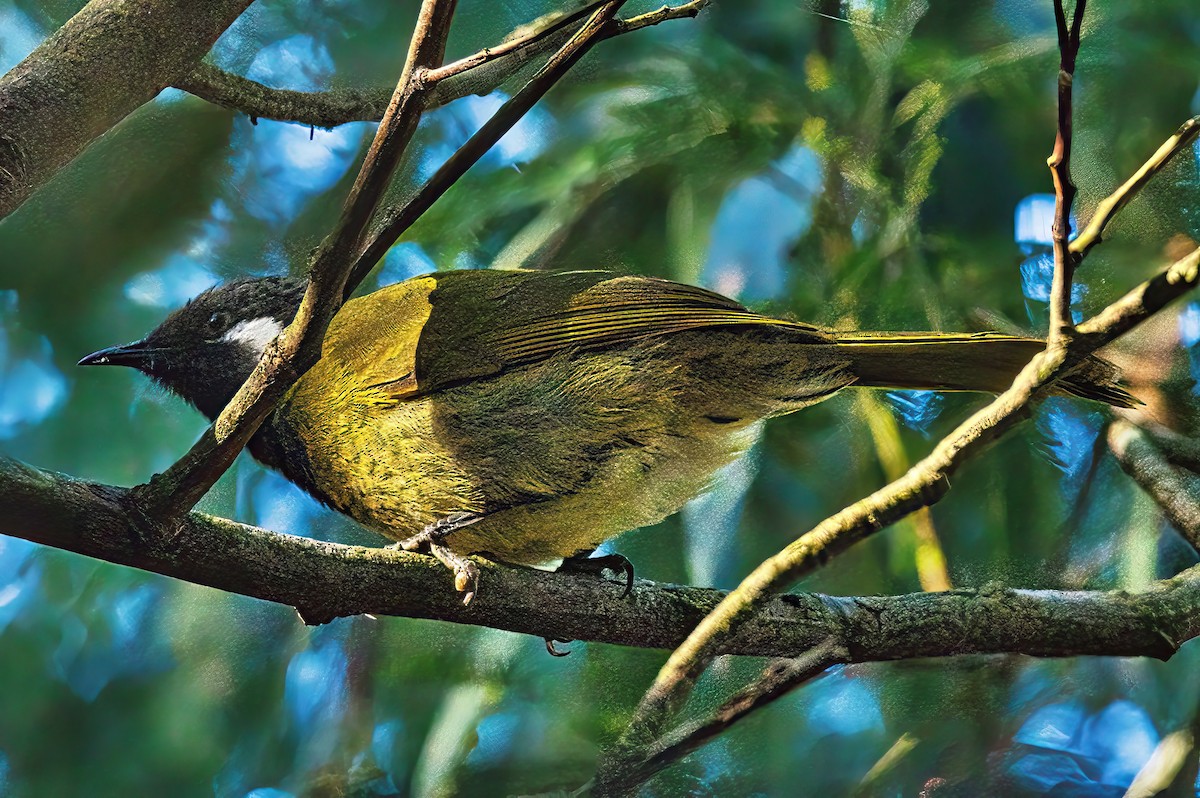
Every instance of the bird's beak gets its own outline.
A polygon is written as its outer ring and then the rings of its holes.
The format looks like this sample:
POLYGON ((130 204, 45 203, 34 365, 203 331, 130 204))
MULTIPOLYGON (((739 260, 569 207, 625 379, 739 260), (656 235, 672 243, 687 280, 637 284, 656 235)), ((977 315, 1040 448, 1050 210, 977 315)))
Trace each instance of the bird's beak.
POLYGON ((77 363, 81 366, 125 366, 142 369, 150 364, 153 355, 163 352, 161 348, 149 346, 144 339, 123 345, 106 348, 87 355, 77 363))

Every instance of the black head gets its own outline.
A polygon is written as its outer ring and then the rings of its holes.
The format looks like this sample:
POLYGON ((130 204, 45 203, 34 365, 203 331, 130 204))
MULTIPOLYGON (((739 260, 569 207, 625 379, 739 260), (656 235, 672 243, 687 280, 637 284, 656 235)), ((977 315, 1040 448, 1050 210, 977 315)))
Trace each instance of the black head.
POLYGON ((208 290, 169 316, 154 330, 140 341, 96 351, 79 361, 79 365, 118 365, 136 368, 193 404, 210 419, 214 419, 253 370, 266 346, 293 318, 303 296, 306 284, 303 279, 267 277, 237 281, 208 290))

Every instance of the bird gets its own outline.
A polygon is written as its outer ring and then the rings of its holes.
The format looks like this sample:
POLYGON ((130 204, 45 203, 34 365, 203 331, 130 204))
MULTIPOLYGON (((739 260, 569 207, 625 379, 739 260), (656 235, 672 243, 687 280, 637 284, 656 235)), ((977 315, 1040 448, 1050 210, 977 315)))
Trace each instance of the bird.
MULTIPOLYGON (((719 293, 666 279, 595 270, 557 271, 476 269, 421 275, 346 301, 328 326, 319 360, 289 390, 249 442, 250 454, 326 504, 408 549, 430 552, 453 570, 455 587, 468 604, 478 591, 479 571, 469 554, 513 564, 544 565, 561 559, 566 570, 623 572, 628 593, 634 569, 622 555, 591 556, 600 545, 623 532, 657 523, 706 490, 719 470, 749 449, 764 420, 814 405, 849 387, 1002 392, 1045 343, 1037 338, 995 333, 885 332, 840 331, 758 313, 719 293)), ((88 354, 78 364, 134 367, 214 420, 250 374, 270 341, 293 319, 306 287, 305 278, 271 276, 236 280, 207 290, 173 313, 141 340, 88 354)), ((1135 405, 1111 363, 1093 355, 1057 383, 1054 391, 1119 406, 1135 405)))

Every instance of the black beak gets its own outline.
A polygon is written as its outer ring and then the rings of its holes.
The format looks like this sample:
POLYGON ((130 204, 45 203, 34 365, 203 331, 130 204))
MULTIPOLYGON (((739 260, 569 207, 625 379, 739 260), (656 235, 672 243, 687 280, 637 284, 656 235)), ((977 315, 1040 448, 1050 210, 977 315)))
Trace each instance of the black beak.
POLYGON ((161 348, 151 347, 143 340, 124 345, 111 347, 97 351, 86 356, 77 363, 81 366, 126 366, 144 370, 151 363, 153 356, 162 352, 161 348))

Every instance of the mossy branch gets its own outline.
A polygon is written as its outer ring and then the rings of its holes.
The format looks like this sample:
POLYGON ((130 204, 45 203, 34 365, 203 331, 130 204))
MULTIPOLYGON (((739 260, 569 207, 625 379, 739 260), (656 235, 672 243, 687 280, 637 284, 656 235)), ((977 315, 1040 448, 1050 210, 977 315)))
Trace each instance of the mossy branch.
MULTIPOLYGON (((653 648, 673 648, 727 595, 722 591, 638 580, 631 595, 624 599, 622 582, 477 561, 484 574, 479 600, 464 608, 451 586, 451 574, 432 557, 389 549, 342 545, 271 532, 194 512, 184 516, 173 530, 148 530, 136 517, 136 505, 127 489, 78 480, 0 457, 0 533, 110 562, 296 608, 310 624, 361 613, 433 619, 495 628, 537 636, 653 648)), ((977 590, 876 597, 835 597, 816 594, 777 595, 764 603, 763 610, 722 640, 716 653, 791 658, 832 640, 840 661, 854 663, 979 654, 1019 653, 1036 656, 1111 655, 1168 658, 1186 641, 1200 634, 1200 566, 1136 592, 1014 590, 994 585, 977 590)))

